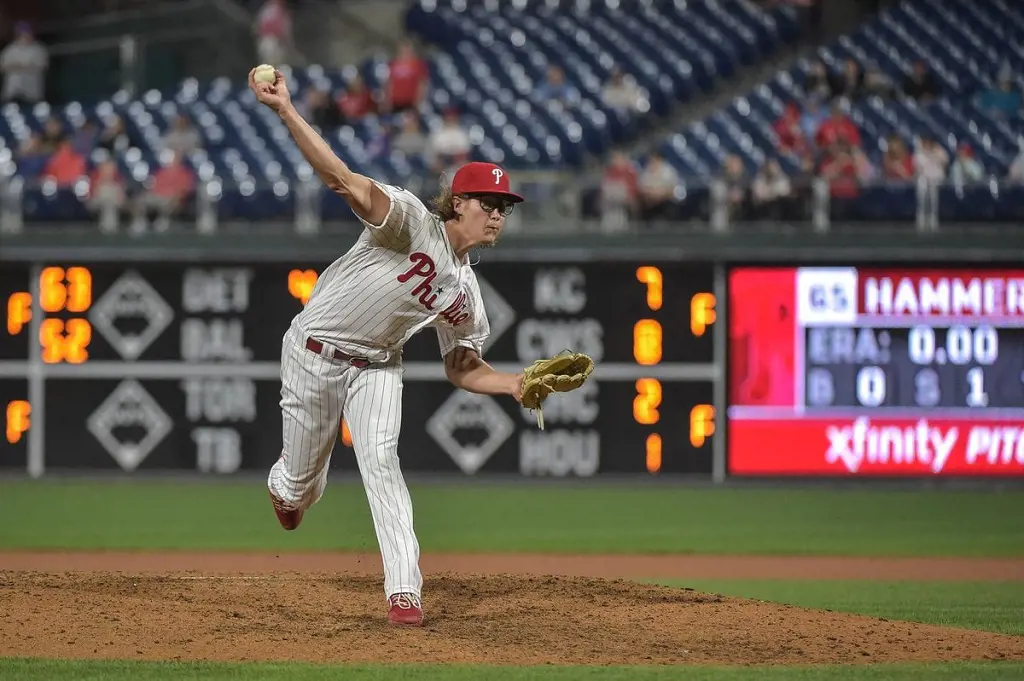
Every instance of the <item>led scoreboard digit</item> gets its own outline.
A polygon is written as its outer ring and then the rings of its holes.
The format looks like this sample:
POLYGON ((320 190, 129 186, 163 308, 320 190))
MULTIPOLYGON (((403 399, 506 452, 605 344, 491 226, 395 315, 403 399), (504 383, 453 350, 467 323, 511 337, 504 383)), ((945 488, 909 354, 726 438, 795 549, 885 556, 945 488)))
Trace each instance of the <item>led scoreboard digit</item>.
MULTIPOLYGON (((4 304, 5 316, 4 328, 0 330, 0 366, 14 366, 17 362, 23 365, 29 354, 29 337, 31 329, 32 304, 29 288, 29 267, 4 263, 0 268, 0 302, 4 304)), ((0 376, 0 418, 4 430, 0 445, 0 468, 24 468, 27 463, 27 442, 33 416, 29 397, 27 376, 22 372, 2 372, 0 376)))
MULTIPOLYGON (((119 263, 67 261, 4 265, 0 278, 7 322, 0 344, 0 396, 7 448, 0 466, 25 466, 26 457, 53 467, 191 468, 224 474, 245 467, 267 467, 280 452, 278 365, 281 339, 293 317, 306 303, 326 262, 238 263, 119 263)), ((546 430, 537 430, 535 417, 512 402, 457 392, 445 381, 436 335, 429 329, 413 338, 402 353, 406 371, 403 423, 403 465, 410 470, 517 471, 526 475, 592 475, 599 472, 698 473, 712 470, 710 441, 716 429, 712 330, 718 319, 713 267, 671 262, 485 262, 476 266, 492 331, 484 358, 507 372, 569 348, 588 353, 598 362, 595 374, 582 390, 553 397, 545 406, 546 430)), ((342 422, 339 447, 351 446, 350 435, 342 422)), ((352 456, 340 456, 333 464, 354 469, 352 456)))
POLYGON ((728 459, 730 472, 737 475, 947 475, 1024 476, 1024 270, 891 269, 836 267, 832 268, 737 268, 730 273, 730 358, 728 459))

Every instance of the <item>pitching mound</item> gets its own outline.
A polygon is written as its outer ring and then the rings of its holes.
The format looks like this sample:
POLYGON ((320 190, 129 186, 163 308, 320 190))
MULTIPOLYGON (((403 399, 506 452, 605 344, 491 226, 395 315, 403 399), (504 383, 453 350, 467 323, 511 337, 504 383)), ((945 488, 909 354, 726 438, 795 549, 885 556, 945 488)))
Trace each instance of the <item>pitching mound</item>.
POLYGON ((393 629, 386 624, 382 586, 379 576, 348 575, 343 577, 292 573, 265 575, 178 573, 167 575, 75 572, 52 573, 0 571, 0 656, 185 660, 363 662, 458 662, 511 664, 631 664, 710 663, 737 664, 875 662, 988 659, 1024 659, 1024 638, 833 613, 620 581, 585 578, 508 575, 468 576, 441 574, 427 579, 424 590, 427 625, 421 629, 393 629))

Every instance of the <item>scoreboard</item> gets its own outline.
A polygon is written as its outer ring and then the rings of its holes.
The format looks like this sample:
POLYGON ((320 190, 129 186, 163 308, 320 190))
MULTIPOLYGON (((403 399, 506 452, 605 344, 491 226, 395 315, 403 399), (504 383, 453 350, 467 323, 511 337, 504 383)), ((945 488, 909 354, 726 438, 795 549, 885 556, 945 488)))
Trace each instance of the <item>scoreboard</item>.
MULTIPOLYGON (((46 468, 190 469, 218 473, 270 466, 280 453, 279 370, 282 337, 329 261, 237 264, 70 262, 4 263, 0 272, 0 300, 4 301, 6 327, 0 331, 0 402, 5 428, 0 468, 25 468, 37 476, 46 468)), ((483 262, 476 266, 492 331, 483 356, 500 370, 517 371, 534 360, 569 348, 590 354, 598 364, 591 380, 577 392, 553 396, 545 406, 545 431, 538 430, 534 416, 511 401, 457 391, 446 380, 435 334, 428 330, 417 335, 405 348, 404 414, 399 452, 406 470, 519 473, 526 475, 594 475, 600 473, 710 473, 715 429, 714 383, 722 374, 714 360, 712 339, 718 298, 713 267, 673 262, 483 262)), ((334 467, 355 470, 346 423, 342 422, 334 467)))
POLYGON ((728 468, 732 475, 951 475, 1024 476, 1024 270, 900 269, 840 267, 802 267, 798 268, 736 268, 729 275, 729 347, 728 468))

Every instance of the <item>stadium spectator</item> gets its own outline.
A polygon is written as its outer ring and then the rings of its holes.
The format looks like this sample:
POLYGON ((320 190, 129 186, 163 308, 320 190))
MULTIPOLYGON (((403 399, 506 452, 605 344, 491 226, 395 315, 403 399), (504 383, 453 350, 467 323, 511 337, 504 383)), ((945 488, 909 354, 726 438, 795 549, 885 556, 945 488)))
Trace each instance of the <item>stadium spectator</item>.
POLYGON ((819 60, 812 63, 809 68, 804 84, 804 89, 806 96, 810 99, 815 99, 819 101, 825 101, 830 100, 833 96, 832 82, 827 67, 824 62, 819 60))
POLYGON ((933 183, 941 183, 945 180, 949 164, 949 156, 945 149, 939 145, 935 139, 926 135, 920 135, 918 147, 914 155, 914 164, 918 177, 922 177, 933 183))
POLYGON ((75 151, 70 140, 64 140, 50 157, 42 173, 44 178, 54 180, 60 188, 70 187, 87 175, 87 165, 85 157, 75 151))
POLYGON ((636 168, 626 154, 620 151, 614 151, 603 173, 600 190, 600 211, 602 228, 606 231, 617 231, 626 228, 631 216, 636 214, 639 203, 639 180, 636 168))
POLYGON ((783 171, 777 160, 771 158, 761 166, 754 178, 751 188, 751 203, 752 217, 759 219, 778 220, 789 213, 788 206, 792 199, 792 187, 789 179, 783 171))
POLYGON ((814 182, 818 180, 818 174, 814 157, 809 153, 805 153, 800 158, 800 167, 798 171, 790 180, 792 194, 793 198, 790 204, 794 219, 800 219, 808 214, 812 203, 814 182))
POLYGON ((45 168, 50 155, 43 146, 41 134, 33 133, 23 141, 21 146, 15 155, 18 173, 27 178, 34 179, 39 177, 45 168))
POLYGON ((50 154, 54 153, 64 140, 65 136, 64 124, 55 116, 50 116, 44 124, 41 142, 42 148, 46 153, 50 154))
POLYGON ((1015 85, 1011 71, 1004 69, 998 76, 996 86, 979 94, 976 99, 978 107, 990 113, 1004 117, 1014 116, 1022 109, 1022 95, 1020 89, 1015 85))
POLYGON ((839 138, 824 152, 819 169, 820 174, 829 184, 833 219, 845 219, 850 217, 858 195, 860 186, 858 165, 849 142, 843 138, 839 138))
POLYGON ((49 65, 48 51, 42 43, 36 40, 29 25, 23 21, 15 25, 15 39, 0 52, 0 72, 4 77, 3 89, 0 93, 0 101, 32 104, 42 101, 44 97, 45 76, 49 65))
POLYGON ((1009 182, 1013 184, 1024 184, 1024 147, 1022 147, 1019 152, 1010 165, 1006 179, 1009 182))
POLYGON ((423 157, 427 148, 427 140, 421 129, 418 116, 413 112, 404 112, 401 117, 401 127, 393 139, 391 145, 394 150, 399 151, 410 157, 423 157))
POLYGON ((428 139, 427 152, 431 168, 436 172, 468 160, 471 149, 471 142, 468 133, 462 125, 458 111, 453 106, 445 111, 442 125, 433 131, 428 139))
POLYGON ((310 86, 306 91, 302 100, 298 102, 296 108, 305 119, 323 131, 333 130, 341 124, 341 114, 336 103, 332 101, 327 90, 318 87, 310 86))
POLYGON ((803 134, 804 140, 813 142, 816 139, 819 127, 827 118, 827 113, 823 107, 819 99, 812 97, 806 103, 800 124, 803 134))
POLYGON ((170 150, 178 155, 188 155, 202 147, 202 141, 199 134, 192 125, 188 117, 184 114, 179 114, 175 118, 162 140, 164 149, 170 150))
POLYGON ((851 100, 860 98, 863 94, 864 74, 858 62, 851 58, 847 58, 843 64, 843 69, 841 73, 835 75, 831 80, 832 97, 844 97, 851 100))
POLYGON ((815 137, 815 143, 820 148, 829 148, 836 140, 845 140, 855 147, 859 147, 861 143, 860 131, 850 118, 845 113, 843 100, 838 100, 832 103, 830 116, 819 125, 815 137))
POLYGON ((851 146, 850 150, 855 166, 858 180, 862 186, 868 184, 875 182, 879 177, 879 171, 874 166, 862 148, 858 146, 851 146))
POLYGON ((564 71, 558 65, 550 65, 547 70, 545 81, 539 84, 535 91, 535 95, 543 102, 555 101, 566 107, 574 106, 579 100, 579 94, 565 79, 564 71))
POLYGON ((375 160, 379 158, 390 154, 392 141, 395 133, 394 126, 390 117, 381 117, 376 124, 367 126, 368 139, 365 141, 364 150, 367 156, 371 160, 375 160))
POLYGON ((643 98, 642 94, 632 77, 626 77, 619 68, 615 67, 611 72, 609 79, 602 90, 602 99, 606 106, 620 113, 632 114, 641 111, 641 105, 643 98))
POLYGON ((924 61, 919 60, 913 63, 912 71, 905 80, 903 86, 903 92, 905 96, 915 99, 925 101, 940 96, 940 89, 933 74, 924 61))
POLYGON ((180 213, 186 207, 195 187, 195 179, 193 173, 183 162, 179 154, 170 151, 166 163, 150 177, 149 188, 137 198, 134 207, 134 219, 132 225, 132 232, 141 233, 146 230, 146 217, 155 214, 156 218, 152 224, 156 231, 166 231, 170 224, 171 218, 180 213))
POLYGON ((100 230, 109 233, 116 231, 119 221, 119 217, 126 204, 127 198, 124 181, 115 162, 109 158, 100 162, 90 175, 89 190, 86 200, 86 207, 94 214, 98 215, 100 230))
POLYGON ((283 0, 266 0, 256 14, 253 29, 256 40, 256 49, 260 62, 276 66, 284 65, 288 60, 288 54, 293 43, 292 32, 292 19, 290 11, 283 0))
POLYGON ((99 135, 95 122, 91 120, 86 120, 81 126, 77 128, 72 136, 72 145, 76 152, 81 154, 87 156, 95 149, 99 135))
POLYGON ((912 156, 903 140, 899 137, 894 135, 888 139, 886 151, 883 156, 882 167, 883 178, 888 181, 912 181, 916 175, 912 156))
POLYGON ((134 139, 126 129, 124 122, 120 116, 115 115, 107 119, 104 129, 100 132, 96 147, 104 149, 111 153, 121 153, 134 146, 137 146, 134 139))
POLYGON ((679 183, 678 172, 657 153, 652 153, 638 179, 638 186, 641 214, 644 220, 666 220, 671 219, 674 206, 674 199, 675 191, 679 183))
POLYGON ((416 109, 426 96, 429 82, 429 71, 427 63, 418 55, 412 42, 406 39, 399 44, 395 58, 389 63, 386 87, 386 105, 393 114, 409 109, 416 109))
POLYGON ((728 213, 730 221, 739 220, 743 218, 746 211, 748 188, 749 182, 745 165, 737 155, 729 155, 724 158, 722 179, 725 184, 728 213))
POLYGON ((377 112, 378 108, 377 103, 370 89, 366 87, 365 83, 361 76, 355 75, 349 82, 344 93, 338 98, 336 102, 342 118, 347 123, 357 122, 369 114, 377 112))
POLYGON ((985 169, 978 159, 974 156, 973 149, 968 143, 964 142, 958 146, 957 153, 950 167, 949 179, 956 184, 971 184, 983 182, 985 178, 985 169))
POLYGON ((778 149, 784 152, 790 152, 798 154, 804 153, 807 148, 807 144, 801 123, 802 114, 799 105, 795 102, 789 102, 785 107, 783 113, 773 124, 773 129, 778 139, 778 149))
POLYGON ((895 93, 895 89, 892 82, 886 74, 876 67, 870 67, 865 69, 863 81, 862 92, 862 97, 879 97, 888 99, 893 97, 895 93))

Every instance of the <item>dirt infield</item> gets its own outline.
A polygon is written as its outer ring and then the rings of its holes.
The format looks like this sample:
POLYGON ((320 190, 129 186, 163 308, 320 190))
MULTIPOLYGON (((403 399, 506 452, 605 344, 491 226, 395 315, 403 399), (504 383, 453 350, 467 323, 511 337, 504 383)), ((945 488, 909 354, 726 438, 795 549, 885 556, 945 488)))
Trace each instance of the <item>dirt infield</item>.
POLYGON ((386 662, 465 662, 511 664, 659 664, 682 663, 760 664, 1024 659, 1024 637, 1003 635, 849 615, 628 582, 618 578, 811 578, 1024 580, 1023 560, 708 557, 424 555, 426 627, 399 631, 386 626, 379 556, 350 554, 76 553, 0 553, 0 656, 175 660, 386 662))

